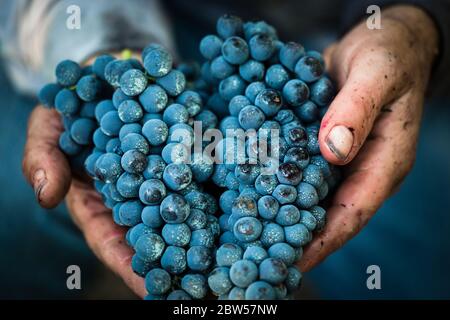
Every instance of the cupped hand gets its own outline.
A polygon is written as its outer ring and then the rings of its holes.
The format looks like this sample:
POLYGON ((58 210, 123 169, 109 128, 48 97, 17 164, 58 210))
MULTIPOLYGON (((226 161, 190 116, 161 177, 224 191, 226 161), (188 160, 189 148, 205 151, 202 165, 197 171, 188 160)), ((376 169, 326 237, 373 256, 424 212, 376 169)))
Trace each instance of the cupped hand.
POLYGON ((331 206, 328 210, 327 223, 323 231, 319 233, 305 250, 299 264, 301 271, 308 271, 344 244, 361 230, 389 196, 393 193, 413 166, 425 94, 433 61, 437 53, 438 41, 437 32, 433 22, 423 10, 411 6, 395 6, 381 12, 382 30, 369 30, 364 22, 352 29, 343 39, 329 47, 325 53, 325 58, 329 73, 337 85, 339 92, 330 106, 322 121, 319 137, 320 149, 325 158, 333 164, 344 165, 344 179, 333 197, 331 206))
POLYGON ((56 207, 66 196, 67 206, 72 218, 82 232, 89 246, 97 257, 108 267, 122 278, 129 287, 141 298, 145 296, 144 280, 132 271, 131 262, 133 251, 125 242, 126 229, 117 225, 113 221, 110 210, 103 205, 102 198, 94 189, 91 183, 72 176, 69 164, 65 156, 60 150, 58 144, 59 135, 63 130, 60 115, 53 109, 47 109, 38 105, 30 116, 23 162, 23 170, 26 177, 35 190, 36 197, 41 206, 48 208, 56 207))

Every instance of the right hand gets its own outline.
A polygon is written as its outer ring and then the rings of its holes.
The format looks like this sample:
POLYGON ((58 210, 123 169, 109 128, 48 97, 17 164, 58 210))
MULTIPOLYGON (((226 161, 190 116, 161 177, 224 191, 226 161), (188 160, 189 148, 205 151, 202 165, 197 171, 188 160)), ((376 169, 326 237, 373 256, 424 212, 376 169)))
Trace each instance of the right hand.
POLYGON ((131 259, 134 253, 132 248, 128 246, 125 239, 126 229, 115 224, 112 218, 111 211, 104 206, 101 196, 96 192, 91 183, 82 180, 72 176, 71 170, 67 159, 58 146, 59 136, 63 129, 60 116, 55 110, 48 109, 38 105, 32 113, 29 120, 28 129, 23 161, 23 171, 25 176, 34 189, 37 200, 43 208, 52 208, 56 206, 66 197, 67 206, 73 220, 82 232, 89 246, 100 260, 114 272, 121 277, 124 281, 139 297, 143 298, 146 294, 144 280, 133 272, 131 266, 131 259))

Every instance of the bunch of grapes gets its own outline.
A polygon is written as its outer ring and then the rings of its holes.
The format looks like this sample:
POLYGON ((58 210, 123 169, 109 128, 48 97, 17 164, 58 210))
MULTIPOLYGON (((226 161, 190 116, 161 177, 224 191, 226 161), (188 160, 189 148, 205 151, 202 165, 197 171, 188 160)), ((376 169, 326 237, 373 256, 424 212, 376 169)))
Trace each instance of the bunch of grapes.
POLYGON ((202 80, 209 85, 211 95, 207 106, 222 116, 219 126, 224 138, 218 146, 223 159, 230 155, 231 160, 216 166, 212 179, 218 186, 226 189, 220 197, 220 206, 222 213, 219 219, 221 228, 220 247, 216 253, 216 267, 207 279, 213 293, 224 299, 283 299, 300 286, 301 274, 294 264, 302 255, 302 247, 312 240, 312 231, 324 227, 326 212, 319 204, 336 184, 337 171, 319 154, 318 135, 321 119, 334 95, 332 82, 324 74, 324 61, 318 52, 305 50, 299 43, 291 42, 283 43, 278 39, 275 29, 263 21, 243 23, 240 18, 233 16, 222 16, 217 23, 217 35, 208 35, 201 40, 200 51, 207 60, 202 66, 202 80), (240 129, 253 132, 244 143, 242 153, 236 152, 239 148, 233 134, 240 129), (275 153, 266 159, 252 157, 264 148, 268 148, 276 142, 275 153), (269 129, 279 133, 277 137, 266 134, 269 129), (275 164, 272 173, 262 172, 275 164))
POLYGON ((225 15, 217 21, 217 35, 208 35, 200 42, 200 51, 207 60, 201 68, 188 64, 181 64, 175 69, 171 54, 161 45, 151 44, 142 51, 142 62, 129 56, 121 60, 109 55, 99 55, 92 65, 82 68, 71 60, 62 61, 56 68, 56 82, 43 87, 38 96, 42 104, 56 109, 61 115, 65 129, 60 137, 59 146, 68 156, 75 168, 82 166, 93 179, 95 188, 103 197, 105 206, 111 209, 115 223, 129 228, 125 239, 135 251, 131 264, 134 271, 145 279, 148 299, 204 299, 210 292, 222 299, 283 299, 299 287, 302 276, 294 264, 302 256, 302 247, 312 239, 312 232, 325 224, 325 210, 319 205, 337 182, 337 172, 320 154, 318 143, 319 122, 334 94, 333 86, 324 73, 324 63, 319 53, 312 51, 306 52, 299 43, 279 41, 273 27, 262 21, 243 23, 239 17, 225 15), (223 134, 214 156, 191 151, 198 138, 193 129, 194 121, 200 121, 203 132, 217 127, 223 134), (243 154, 231 150, 233 161, 222 163, 229 153, 228 145, 236 146, 236 140, 229 134, 236 129, 254 133, 245 142, 243 154), (264 143, 266 148, 276 144, 276 151, 266 161, 252 160, 251 155, 258 154, 264 143), (215 195, 205 192, 206 187, 215 195))

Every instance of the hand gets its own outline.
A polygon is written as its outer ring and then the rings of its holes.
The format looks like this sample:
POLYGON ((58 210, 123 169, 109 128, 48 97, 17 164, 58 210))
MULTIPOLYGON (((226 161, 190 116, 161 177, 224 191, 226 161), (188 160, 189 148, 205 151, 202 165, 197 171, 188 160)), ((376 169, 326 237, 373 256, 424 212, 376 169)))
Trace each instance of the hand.
POLYGON ((323 231, 317 235, 305 251, 299 263, 301 271, 307 271, 343 245, 363 228, 383 203, 396 189, 413 166, 425 93, 433 60, 437 53, 438 39, 436 28, 430 18, 420 9, 410 6, 396 6, 382 12, 382 30, 369 30, 364 22, 358 25, 340 41, 326 50, 325 58, 330 74, 337 84, 339 91, 322 121, 319 139, 321 152, 329 162, 339 165, 345 165, 344 179, 335 194, 328 212, 327 223, 323 231))
POLYGON ((37 106, 30 116, 23 162, 23 170, 26 177, 35 190, 36 197, 42 207, 49 208, 55 207, 66 196, 67 205, 72 218, 82 232, 89 246, 100 260, 123 279, 128 286, 142 299, 146 293, 144 285, 144 279, 136 275, 131 268, 131 259, 134 251, 125 243, 126 229, 119 226, 114 223, 111 215, 111 211, 104 206, 100 195, 93 189, 92 184, 72 176, 68 161, 58 146, 58 140, 63 128, 59 114, 56 111, 37 106))

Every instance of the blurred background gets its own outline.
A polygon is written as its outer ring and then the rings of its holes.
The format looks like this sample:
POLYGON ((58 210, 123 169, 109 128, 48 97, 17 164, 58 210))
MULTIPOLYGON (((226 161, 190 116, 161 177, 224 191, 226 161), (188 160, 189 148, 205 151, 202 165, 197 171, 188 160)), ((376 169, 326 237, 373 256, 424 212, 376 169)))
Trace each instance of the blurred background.
MULTIPOLYGON (((450 99, 436 96, 426 102, 415 167, 406 179, 398 193, 388 200, 363 231, 341 249, 304 277, 304 287, 299 294, 299 298, 350 299, 450 299, 450 99), (367 276, 366 270, 369 265, 378 265, 381 270, 381 290, 369 290, 366 285, 367 276)), ((63 204, 54 210, 44 210, 37 205, 32 188, 26 182, 21 172, 21 164, 26 134, 27 119, 36 102, 34 95, 20 93, 12 83, 6 72, 8 60, 0 57, 0 289, 0 298, 64 298, 135 298, 120 280, 99 264, 95 257, 90 253, 80 233, 72 223, 63 204), (68 290, 66 286, 66 267, 73 264, 79 265, 82 272, 82 290, 68 290)), ((268 6, 260 13, 251 10, 253 5, 242 4, 237 10, 236 1, 219 1, 207 11, 199 12, 196 2, 169 1, 165 8, 173 26, 173 34, 177 45, 179 57, 183 60, 200 59, 197 46, 203 35, 214 32, 214 21, 224 13, 237 13, 245 18, 266 19, 280 30, 281 39, 299 41, 310 49, 322 49, 338 36, 338 11, 321 10, 320 16, 315 8, 319 7, 316 1, 301 4, 301 9, 282 5, 268 6), (289 11, 308 19, 288 19, 289 11)), ((7 21, 9 10, 0 10, 0 20, 7 21)))

